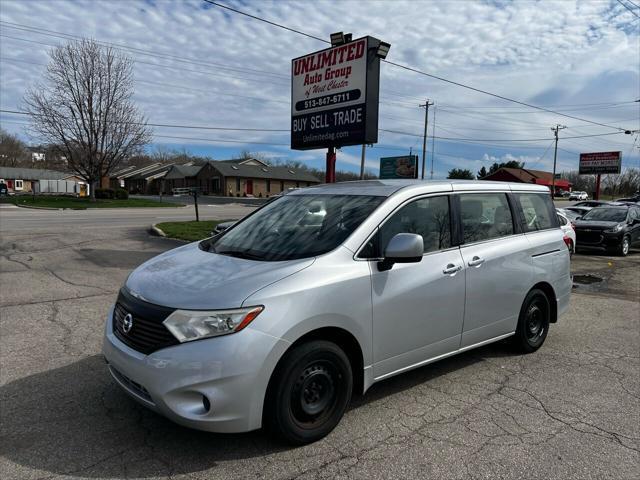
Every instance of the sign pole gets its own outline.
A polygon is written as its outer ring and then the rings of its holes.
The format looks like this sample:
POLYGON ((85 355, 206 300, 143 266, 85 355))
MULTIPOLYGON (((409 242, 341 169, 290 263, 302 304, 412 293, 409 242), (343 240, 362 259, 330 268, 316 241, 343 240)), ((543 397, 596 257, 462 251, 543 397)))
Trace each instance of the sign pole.
POLYGON ((595 200, 599 200, 600 195, 601 181, 601 174, 597 174, 596 181, 596 183, 595 200))
POLYGON ((365 160, 365 151, 366 145, 364 144, 362 145, 361 160, 360 179, 360 180, 364 180, 365 160))
POLYGON ((325 183, 335 183, 335 172, 336 156, 336 152, 335 147, 332 146, 328 148, 326 159, 326 166, 325 183))

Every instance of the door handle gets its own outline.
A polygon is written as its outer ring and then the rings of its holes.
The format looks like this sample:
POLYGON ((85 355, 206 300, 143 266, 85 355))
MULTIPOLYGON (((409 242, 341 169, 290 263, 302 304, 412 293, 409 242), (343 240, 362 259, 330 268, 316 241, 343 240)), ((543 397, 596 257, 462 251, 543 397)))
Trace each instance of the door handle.
POLYGON ((457 266, 453 264, 448 264, 444 270, 443 269, 443 274, 448 274, 446 275, 453 274, 454 274, 462 269, 462 266, 460 265, 457 266))
POLYGON ((474 256, 468 263, 468 265, 472 267, 479 266, 484 263, 485 260, 484 259, 477 256, 474 256))

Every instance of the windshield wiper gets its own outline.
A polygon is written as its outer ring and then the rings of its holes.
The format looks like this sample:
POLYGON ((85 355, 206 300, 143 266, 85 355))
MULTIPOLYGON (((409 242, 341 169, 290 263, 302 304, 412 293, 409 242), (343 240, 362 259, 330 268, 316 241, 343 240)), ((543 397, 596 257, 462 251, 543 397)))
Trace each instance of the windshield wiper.
POLYGON ((216 251, 214 252, 221 255, 225 255, 233 257, 246 259, 257 260, 263 260, 264 258, 263 256, 252 254, 251 253, 234 250, 228 250, 224 251, 216 251))

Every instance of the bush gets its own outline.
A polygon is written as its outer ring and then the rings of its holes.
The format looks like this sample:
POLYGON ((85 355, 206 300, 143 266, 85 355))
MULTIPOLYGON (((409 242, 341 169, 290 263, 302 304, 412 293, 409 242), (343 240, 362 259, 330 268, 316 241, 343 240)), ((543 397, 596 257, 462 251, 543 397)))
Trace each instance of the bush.
POLYGON ((95 190, 95 198, 98 199, 113 199, 115 194, 113 189, 109 188, 103 189, 99 188, 95 190))
POLYGON ((115 198, 121 200, 126 200, 130 197, 129 196, 128 192, 124 189, 117 189, 115 192, 115 198))

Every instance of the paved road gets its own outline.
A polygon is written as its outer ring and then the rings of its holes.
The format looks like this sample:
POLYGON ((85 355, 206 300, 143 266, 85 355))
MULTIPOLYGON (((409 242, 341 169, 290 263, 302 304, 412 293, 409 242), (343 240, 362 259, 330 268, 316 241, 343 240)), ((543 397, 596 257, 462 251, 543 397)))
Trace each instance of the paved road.
MULTIPOLYGON (((233 435, 208 434, 179 427, 134 403, 112 383, 99 353, 105 314, 130 270, 148 258, 176 245, 173 241, 148 236, 143 227, 157 216, 175 215, 165 211, 48 212, 0 209, 0 476, 5 479, 68 478, 198 478, 202 479, 349 478, 359 479, 502 478, 586 479, 591 478, 640 479, 640 277, 640 252, 627 258, 574 256, 574 273, 595 273, 604 281, 576 288, 569 313, 553 326, 546 344, 534 355, 516 356, 504 345, 493 345, 446 360, 375 385, 364 397, 356 400, 337 429, 329 437, 313 445, 294 449, 274 442, 261 432, 233 435)), ((228 219, 236 210, 207 212, 228 219)))
MULTIPOLYGON (((168 208, 127 208, 105 209, 69 210, 47 210, 19 208, 12 205, 0 204, 0 218, 2 222, 2 232, 39 232, 62 229, 87 230, 107 230, 138 226, 167 221, 195 220, 195 209, 192 205, 184 207, 168 208)), ((199 205, 200 220, 210 220, 233 219, 241 218, 255 209, 255 206, 241 204, 199 205)))

